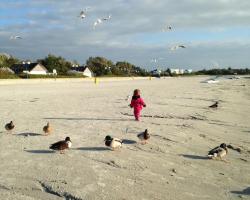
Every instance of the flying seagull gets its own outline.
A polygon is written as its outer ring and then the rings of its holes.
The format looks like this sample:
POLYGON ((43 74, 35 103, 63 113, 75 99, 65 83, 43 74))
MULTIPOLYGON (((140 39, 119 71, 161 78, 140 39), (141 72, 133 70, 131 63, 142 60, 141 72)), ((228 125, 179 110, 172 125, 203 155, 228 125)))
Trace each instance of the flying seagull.
POLYGON ((150 60, 150 62, 154 62, 155 63, 159 61, 155 58, 154 58, 150 60))
POLYGON ((186 48, 186 46, 182 45, 178 45, 171 47, 171 51, 174 51, 180 48, 186 48))
POLYGON ((22 37, 17 35, 16 36, 12 36, 11 35, 10 40, 22 39, 22 37))
POLYGON ((112 16, 111 15, 107 15, 109 16, 102 18, 103 22, 104 21, 110 20, 112 16))
POLYGON ((87 11, 91 8, 90 7, 86 7, 85 9, 81 11, 79 16, 77 17, 81 17, 79 18, 84 19, 86 16, 87 11))
POLYGON ((94 23, 93 26, 94 30, 96 26, 102 23, 102 19, 98 18, 94 23))
POLYGON ((86 17, 86 13, 83 11, 81 11, 79 16, 77 17, 81 17, 79 18, 84 19, 86 17))
POLYGON ((167 26, 167 27, 162 29, 163 32, 170 31, 172 30, 172 27, 171 26, 167 26))
POLYGON ((152 62, 156 63, 160 61, 158 60, 163 60, 165 58, 160 57, 158 58, 153 58, 149 61, 152 62))

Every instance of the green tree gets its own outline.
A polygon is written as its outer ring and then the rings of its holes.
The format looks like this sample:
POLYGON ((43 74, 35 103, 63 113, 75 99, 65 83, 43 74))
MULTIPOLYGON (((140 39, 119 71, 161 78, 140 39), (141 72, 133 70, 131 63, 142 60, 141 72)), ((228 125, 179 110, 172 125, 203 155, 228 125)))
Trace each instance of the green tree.
POLYGON ((48 70, 50 72, 52 72, 54 68, 55 69, 56 69, 58 74, 60 75, 64 75, 67 74, 68 70, 70 70, 71 66, 71 63, 63 58, 59 56, 54 56, 56 55, 49 54, 46 58, 38 60, 37 61, 44 65, 48 70))
POLYGON ((19 61, 18 59, 11 56, 3 55, 5 54, 0 54, 0 68, 3 67, 9 67, 9 68, 14 64, 18 63, 19 61))
POLYGON ((99 76, 111 74, 113 65, 113 63, 112 61, 107 59, 103 57, 89 57, 87 61, 86 60, 86 65, 91 69, 96 76, 99 76))

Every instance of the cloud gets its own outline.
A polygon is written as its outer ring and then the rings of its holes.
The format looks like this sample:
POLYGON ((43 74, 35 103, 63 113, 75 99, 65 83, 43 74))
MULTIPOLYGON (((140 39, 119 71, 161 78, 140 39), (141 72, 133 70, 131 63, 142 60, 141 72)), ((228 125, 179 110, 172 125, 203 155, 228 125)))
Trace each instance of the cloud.
POLYGON ((212 59, 219 62, 221 66, 249 66, 248 56, 250 49, 250 0, 219 0, 215 1, 203 0, 181 0, 177 1, 171 0, 113 0, 109 1, 85 0, 77 0, 73 1, 65 0, 32 0, 22 0, 10 1, 4 0, 0 7, 0 51, 9 53, 22 59, 28 58, 32 59, 41 58, 50 53, 63 56, 71 60, 77 60, 82 63, 90 56, 104 56, 115 61, 122 60, 127 60, 137 65, 152 68, 151 59, 157 57, 165 57, 158 63, 163 67, 175 66, 196 68, 209 67, 212 59), (92 27, 95 19, 112 14, 112 19, 101 24, 94 31, 92 27), (173 53, 169 52, 169 47, 179 43, 188 45, 188 48, 173 53), (77 17, 82 9, 91 6, 86 18, 82 20, 77 17), (23 36, 24 40, 10 41, 9 37, 14 34, 23 36), (173 26, 173 32, 161 33, 162 28, 167 25, 173 26))

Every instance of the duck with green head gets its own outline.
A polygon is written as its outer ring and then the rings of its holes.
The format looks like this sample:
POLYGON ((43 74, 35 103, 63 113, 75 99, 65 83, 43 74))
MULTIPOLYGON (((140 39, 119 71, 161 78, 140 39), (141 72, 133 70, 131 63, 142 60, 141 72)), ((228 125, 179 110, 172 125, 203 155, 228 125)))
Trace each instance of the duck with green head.
POLYGON ((113 138, 109 135, 107 135, 104 140, 105 142, 105 144, 108 148, 109 147, 113 150, 115 150, 121 148, 122 146, 123 141, 122 140, 117 138, 113 138))

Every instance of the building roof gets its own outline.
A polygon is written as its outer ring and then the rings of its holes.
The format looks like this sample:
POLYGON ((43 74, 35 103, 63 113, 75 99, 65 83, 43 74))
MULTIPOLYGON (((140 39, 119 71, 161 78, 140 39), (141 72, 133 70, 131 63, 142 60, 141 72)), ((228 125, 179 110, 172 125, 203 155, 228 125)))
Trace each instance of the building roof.
POLYGON ((15 64, 11 66, 11 69, 16 73, 20 73, 24 71, 33 71, 31 70, 39 64, 43 67, 46 72, 48 70, 40 63, 34 62, 36 63, 24 64, 20 63, 22 64, 15 64))
POLYGON ((88 68, 92 73, 92 70, 86 66, 80 66, 76 67, 71 67, 70 71, 71 70, 79 72, 83 72, 88 68))
POLYGON ((8 72, 9 73, 14 74, 14 71, 7 67, 2 67, 1 69, 0 67, 0 71, 4 72, 8 72))

